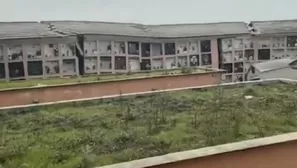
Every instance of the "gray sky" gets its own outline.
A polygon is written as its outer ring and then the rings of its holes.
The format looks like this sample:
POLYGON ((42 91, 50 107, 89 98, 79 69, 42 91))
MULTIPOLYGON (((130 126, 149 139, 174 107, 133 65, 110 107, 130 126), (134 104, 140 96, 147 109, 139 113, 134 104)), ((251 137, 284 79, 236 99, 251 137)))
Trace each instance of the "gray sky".
POLYGON ((52 20, 83 20, 100 21, 135 22, 147 24, 188 23, 213 22, 226 21, 240 21, 263 20, 297 19, 297 13, 296 8, 297 4, 297 0, 0 0, 2 2, 0 8, 0 21, 29 21, 52 20))

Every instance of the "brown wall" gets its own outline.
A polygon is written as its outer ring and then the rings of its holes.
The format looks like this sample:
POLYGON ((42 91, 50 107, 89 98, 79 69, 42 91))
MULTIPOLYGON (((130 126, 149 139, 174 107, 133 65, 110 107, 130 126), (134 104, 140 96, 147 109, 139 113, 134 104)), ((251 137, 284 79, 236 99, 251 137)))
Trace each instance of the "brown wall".
POLYGON ((211 42, 211 48, 212 64, 212 68, 219 68, 219 57, 218 46, 217 39, 212 39, 211 42))
POLYGON ((276 144, 268 146, 261 147, 240 151, 227 153, 195 159, 168 164, 150 167, 151 168, 297 168, 297 141, 292 141, 290 142, 276 144))
POLYGON ((32 104, 33 101, 37 100, 41 103, 58 101, 97 97, 111 95, 115 95, 120 93, 130 93, 150 91, 153 89, 168 89, 197 86, 217 84, 219 83, 221 78, 220 73, 204 73, 200 74, 194 74, 178 76, 171 76, 140 79, 129 80, 113 82, 106 82, 90 84, 71 85, 67 86, 51 87, 44 88, 24 89, 20 90, 0 91, 0 107, 18 105, 32 104))

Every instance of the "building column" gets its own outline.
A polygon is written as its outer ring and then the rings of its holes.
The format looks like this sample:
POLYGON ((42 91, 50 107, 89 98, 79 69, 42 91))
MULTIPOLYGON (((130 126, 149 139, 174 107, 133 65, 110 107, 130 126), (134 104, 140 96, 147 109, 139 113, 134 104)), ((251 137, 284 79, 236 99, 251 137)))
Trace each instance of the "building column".
POLYGON ((59 54, 58 52, 59 57, 58 55, 59 65, 59 76, 62 77, 64 76, 63 69, 63 58, 61 52, 61 45, 59 42, 58 46, 59 54))
POLYGON ((46 44, 42 44, 44 43, 40 44, 41 46, 42 61, 43 71, 43 79, 47 78, 46 77, 46 68, 45 70, 46 62, 45 53, 44 49, 46 44))
MULTIPOLYGON (((99 40, 96 40, 97 53, 96 58, 97 56, 97 74, 100 74, 101 67, 100 64, 101 64, 100 57, 100 47, 99 40)), ((85 69, 85 64, 84 67, 85 69)))
POLYGON ((130 67, 129 61, 128 50, 128 42, 126 41, 124 41, 125 49, 124 53, 125 52, 124 56, 125 54, 126 60, 126 68, 127 72, 128 72, 132 71, 130 67))
POLYGON ((111 46, 111 61, 112 69, 112 73, 116 73, 115 66, 115 53, 113 51, 114 46, 115 42, 113 41, 110 42, 111 46))
POLYGON ((76 75, 76 76, 80 76, 79 71, 79 60, 76 56, 75 60, 75 64, 76 68, 75 66, 76 73, 75 71, 76 75))
POLYGON ((3 46, 4 61, 5 75, 5 80, 8 81, 10 80, 9 74, 9 70, 8 61, 9 63, 8 56, 8 48, 5 44, 5 46, 3 46))
POLYGON ((28 71, 28 56, 27 49, 27 45, 22 45, 23 58, 23 62, 24 72, 25 79, 28 79, 29 78, 28 71))
POLYGON ((211 42, 211 56, 212 64, 212 68, 219 68, 219 57, 218 46, 217 39, 212 39, 211 42))

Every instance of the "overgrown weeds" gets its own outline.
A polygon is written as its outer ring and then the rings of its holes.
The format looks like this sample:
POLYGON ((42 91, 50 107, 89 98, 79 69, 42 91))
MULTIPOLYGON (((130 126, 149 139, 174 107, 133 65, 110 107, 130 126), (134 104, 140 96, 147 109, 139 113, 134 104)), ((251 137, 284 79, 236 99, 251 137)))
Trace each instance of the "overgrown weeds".
POLYGON ((269 86, 256 86, 249 88, 244 87, 231 89, 217 88, 205 90, 204 92, 191 90, 166 93, 156 93, 148 95, 129 97, 120 97, 116 99, 77 103, 41 108, 36 108, 24 110, 17 110, 0 113, 0 163, 4 168, 27 167, 54 168, 87 168, 159 155, 167 153, 220 144, 283 133, 297 130, 297 97, 294 93, 296 87, 294 85, 276 84, 269 86), (252 99, 245 99, 244 95, 252 95, 252 99))

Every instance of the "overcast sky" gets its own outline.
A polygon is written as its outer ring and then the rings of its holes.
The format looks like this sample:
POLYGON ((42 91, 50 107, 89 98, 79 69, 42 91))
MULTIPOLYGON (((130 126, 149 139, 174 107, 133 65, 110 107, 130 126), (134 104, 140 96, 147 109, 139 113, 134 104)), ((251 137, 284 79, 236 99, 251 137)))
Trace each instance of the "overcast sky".
POLYGON ((296 8, 297 4, 297 0, 0 0, 0 21, 29 21, 52 20, 86 20, 95 21, 128 22, 135 22, 147 24, 188 23, 215 22, 226 21, 240 21, 263 20, 297 19, 297 12, 296 8))

